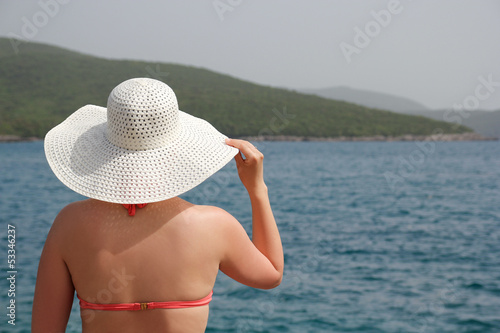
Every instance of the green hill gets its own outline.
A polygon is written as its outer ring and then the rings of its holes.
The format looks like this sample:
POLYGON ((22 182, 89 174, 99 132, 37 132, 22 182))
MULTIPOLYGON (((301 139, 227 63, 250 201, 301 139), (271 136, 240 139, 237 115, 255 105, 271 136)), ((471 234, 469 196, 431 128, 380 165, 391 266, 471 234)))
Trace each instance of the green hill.
POLYGON ((168 83, 176 93, 180 109, 196 116, 206 119, 222 132, 232 137, 265 134, 323 137, 380 135, 393 136, 405 134, 428 135, 438 127, 445 133, 455 133, 470 132, 468 128, 426 118, 394 113, 286 90, 257 85, 204 69, 174 64, 121 60, 110 60, 82 54, 47 45, 34 43, 21 43, 17 55, 8 39, 0 38, 0 134, 43 137, 48 130, 82 105, 91 104, 105 106, 109 92, 119 83, 133 77, 153 77, 168 83), (283 120, 280 116, 284 111, 295 117, 283 120))

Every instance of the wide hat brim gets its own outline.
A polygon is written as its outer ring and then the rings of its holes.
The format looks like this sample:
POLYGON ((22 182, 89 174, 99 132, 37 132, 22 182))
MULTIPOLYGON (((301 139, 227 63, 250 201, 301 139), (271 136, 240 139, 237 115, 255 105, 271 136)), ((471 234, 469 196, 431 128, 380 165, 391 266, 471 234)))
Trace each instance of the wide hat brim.
POLYGON ((225 144, 225 136, 204 120, 179 111, 180 130, 176 137, 160 148, 144 150, 132 150, 121 148, 109 142, 106 136, 107 108, 88 104, 76 111, 60 124, 47 133, 44 144, 46 157, 51 168, 58 179, 69 188, 84 196, 108 202, 124 204, 150 203, 165 200, 182 194, 197 186, 224 166, 238 153, 238 149, 225 144))

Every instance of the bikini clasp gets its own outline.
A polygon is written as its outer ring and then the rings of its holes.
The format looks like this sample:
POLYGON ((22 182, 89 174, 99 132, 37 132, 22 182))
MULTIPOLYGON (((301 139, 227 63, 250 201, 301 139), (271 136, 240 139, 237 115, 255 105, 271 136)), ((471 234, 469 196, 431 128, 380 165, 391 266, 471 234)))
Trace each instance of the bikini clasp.
POLYGON ((148 303, 140 303, 140 309, 143 310, 147 310, 148 308, 148 303))

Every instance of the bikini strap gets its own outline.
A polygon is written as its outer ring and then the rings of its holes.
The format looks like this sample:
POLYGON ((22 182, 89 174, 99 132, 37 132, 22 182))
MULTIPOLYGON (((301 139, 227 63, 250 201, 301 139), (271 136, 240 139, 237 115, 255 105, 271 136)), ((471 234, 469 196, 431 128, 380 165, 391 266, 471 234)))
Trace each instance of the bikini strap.
POLYGON ((123 204, 123 205, 128 211, 128 215, 130 216, 134 216, 136 213, 136 208, 142 208, 146 206, 148 204, 146 203, 144 204, 123 204))

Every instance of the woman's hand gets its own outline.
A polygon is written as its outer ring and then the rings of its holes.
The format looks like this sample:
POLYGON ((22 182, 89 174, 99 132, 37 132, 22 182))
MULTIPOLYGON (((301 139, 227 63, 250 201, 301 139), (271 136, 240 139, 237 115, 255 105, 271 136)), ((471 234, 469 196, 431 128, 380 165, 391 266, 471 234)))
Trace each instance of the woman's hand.
POLYGON ((242 183, 250 194, 267 190, 264 180, 263 173, 263 163, 264 155, 248 141, 228 138, 225 143, 240 150, 240 151, 235 157, 235 159, 239 176, 242 183), (241 155, 243 154, 245 158, 241 155))

